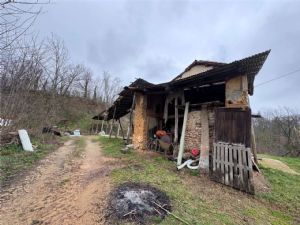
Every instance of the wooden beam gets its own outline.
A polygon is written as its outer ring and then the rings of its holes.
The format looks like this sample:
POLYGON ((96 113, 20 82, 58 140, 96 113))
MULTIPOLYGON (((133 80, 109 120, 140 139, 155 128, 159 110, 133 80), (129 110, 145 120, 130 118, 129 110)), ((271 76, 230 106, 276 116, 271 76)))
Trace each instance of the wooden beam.
POLYGON ((251 145, 252 151, 254 158, 254 162, 258 165, 257 150, 256 146, 255 133, 253 123, 251 120, 251 145))
POLYGON ((99 125, 99 116, 98 118, 96 128, 96 133, 98 133, 99 125))
POLYGON ((101 133, 103 131, 104 121, 105 120, 102 120, 101 129, 101 133))
POLYGON ((175 100, 175 123, 174 138, 174 143, 177 144, 178 140, 178 106, 177 108, 178 102, 178 97, 176 97, 175 100))
POLYGON ((125 136, 124 133, 120 119, 118 119, 121 131, 123 139, 124 140, 125 140, 125 136))
POLYGON ((168 104, 169 102, 168 95, 165 100, 164 109, 164 115, 163 113, 164 122, 166 125, 168 118, 168 104))
POLYGON ((116 107, 116 106, 115 104, 114 111, 112 121, 110 131, 109 138, 111 138, 113 128, 115 119, 116 107))
POLYGON ((120 130, 120 124, 118 124, 118 127, 115 137, 118 138, 120 130))
POLYGON ((135 105, 135 101, 136 95, 135 92, 133 96, 132 105, 130 111, 130 117, 128 130, 126 143, 129 144, 129 141, 131 133, 133 120, 133 110, 135 105))

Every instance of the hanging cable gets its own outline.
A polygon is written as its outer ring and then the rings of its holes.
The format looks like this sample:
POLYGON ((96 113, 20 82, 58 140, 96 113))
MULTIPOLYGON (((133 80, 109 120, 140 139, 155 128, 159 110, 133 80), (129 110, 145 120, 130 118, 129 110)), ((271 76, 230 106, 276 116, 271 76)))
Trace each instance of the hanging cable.
POLYGON ((288 73, 282 75, 267 81, 263 82, 259 84, 255 85, 255 87, 261 86, 263 85, 271 82, 282 78, 296 73, 299 72, 300 72, 300 69, 298 69, 293 71, 292 71, 288 73))

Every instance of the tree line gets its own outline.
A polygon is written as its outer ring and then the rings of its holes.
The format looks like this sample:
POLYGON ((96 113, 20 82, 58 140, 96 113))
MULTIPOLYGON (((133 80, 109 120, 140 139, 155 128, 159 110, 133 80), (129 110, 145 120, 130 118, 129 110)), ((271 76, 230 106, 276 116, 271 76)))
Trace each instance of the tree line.
POLYGON ((294 156, 300 156, 300 113, 296 109, 292 109, 287 107, 279 107, 279 108, 266 111, 262 112, 262 118, 257 118, 252 121, 254 126, 258 152, 263 153, 269 153, 278 155, 283 156, 289 155, 294 156))
POLYGON ((0 74, 1 102, 1 113, 0 117, 10 119, 15 122, 13 124, 18 127, 25 126, 32 128, 37 127, 40 123, 42 126, 55 124, 60 119, 68 117, 67 115, 63 116, 62 114, 68 114, 67 106, 70 107, 70 98, 81 98, 103 106, 104 109, 111 104, 121 88, 120 83, 120 79, 112 76, 109 72, 105 71, 99 75, 93 74, 92 70, 85 65, 72 63, 70 56, 63 40, 53 34, 52 36, 42 41, 38 41, 37 38, 33 38, 29 41, 18 41, 6 49, 1 51, 0 74))

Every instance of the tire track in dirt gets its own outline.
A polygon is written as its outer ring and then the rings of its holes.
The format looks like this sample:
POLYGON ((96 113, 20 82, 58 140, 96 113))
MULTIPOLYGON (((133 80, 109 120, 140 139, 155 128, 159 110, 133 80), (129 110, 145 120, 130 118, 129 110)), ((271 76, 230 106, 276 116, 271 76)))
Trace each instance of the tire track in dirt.
POLYGON ((0 225, 21 224, 52 224, 56 225, 67 224, 104 224, 104 213, 107 196, 111 189, 110 181, 109 177, 110 171, 118 166, 116 159, 104 157, 97 142, 92 142, 92 137, 84 137, 86 141, 86 146, 83 158, 72 158, 72 153, 75 148, 73 140, 66 142, 63 146, 43 160, 40 165, 36 168, 18 184, 6 190, 1 191, 0 196, 1 205, 0 210, 0 225))

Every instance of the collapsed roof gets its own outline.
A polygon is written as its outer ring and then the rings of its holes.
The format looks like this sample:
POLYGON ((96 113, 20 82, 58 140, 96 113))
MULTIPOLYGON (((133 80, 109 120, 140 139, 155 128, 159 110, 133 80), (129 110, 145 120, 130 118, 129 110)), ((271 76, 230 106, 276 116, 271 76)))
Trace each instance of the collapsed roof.
POLYGON ((208 85, 213 83, 224 82, 234 77, 241 75, 246 75, 248 79, 248 89, 249 95, 253 95, 254 87, 254 81, 255 77, 262 67, 271 50, 269 50, 240 60, 229 63, 224 63, 196 60, 186 68, 184 72, 175 77, 172 81, 166 83, 154 84, 146 81, 140 78, 136 80, 128 86, 125 87, 119 94, 119 96, 111 107, 106 112, 103 112, 92 118, 94 119, 103 118, 103 113, 107 114, 105 120, 109 120, 113 118, 118 119, 126 114, 130 111, 132 104, 134 91, 138 91, 146 93, 165 92, 180 90, 187 88, 198 87, 204 85, 208 85), (178 79, 183 73, 189 70, 196 65, 212 66, 213 68, 204 72, 199 73, 186 78, 178 79))

